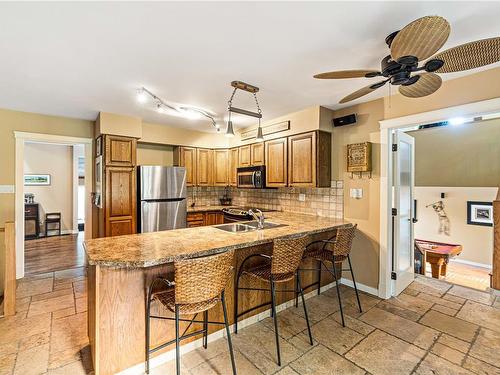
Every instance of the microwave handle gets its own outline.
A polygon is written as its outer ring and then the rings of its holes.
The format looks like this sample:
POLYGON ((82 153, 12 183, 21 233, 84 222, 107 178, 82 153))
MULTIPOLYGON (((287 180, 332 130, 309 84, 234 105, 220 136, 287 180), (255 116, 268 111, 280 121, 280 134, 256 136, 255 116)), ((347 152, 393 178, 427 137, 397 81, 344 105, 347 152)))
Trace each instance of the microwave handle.
POLYGON ((255 180, 256 174, 255 170, 252 174, 252 186, 255 187, 255 180))

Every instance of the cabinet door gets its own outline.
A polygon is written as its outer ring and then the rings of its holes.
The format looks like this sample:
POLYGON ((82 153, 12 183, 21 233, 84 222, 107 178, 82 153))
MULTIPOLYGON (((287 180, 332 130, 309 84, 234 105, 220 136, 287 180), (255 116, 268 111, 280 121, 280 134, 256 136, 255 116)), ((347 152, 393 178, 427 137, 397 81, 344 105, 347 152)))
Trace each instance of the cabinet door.
POLYGON ((264 155, 265 154, 264 149, 264 143, 256 143, 251 145, 251 165, 253 166, 264 165, 265 160, 264 155))
POLYGON ((316 187, 316 133, 312 132, 288 137, 288 178, 289 186, 310 187, 316 187))
POLYGON ((214 150, 213 159, 214 160, 213 167, 213 184, 216 186, 228 186, 228 149, 222 150, 214 150))
POLYGON ((252 146, 248 145, 247 146, 243 146, 239 147, 239 166, 242 167, 247 167, 251 165, 251 147, 252 146))
POLYGON ((239 160, 239 150, 238 148, 234 148, 229 150, 228 165, 228 182, 230 186, 237 186, 237 171, 239 160))
POLYGON ((211 186, 213 183, 213 150, 207 149, 197 148, 197 184, 199 186, 211 186))
POLYGON ((213 225, 217 224, 217 212, 206 212, 205 215, 205 225, 213 225))
POLYGON ((179 152, 179 161, 178 165, 186 168, 186 186, 196 186, 196 166, 197 164, 196 160, 197 156, 196 155, 196 148, 190 147, 179 147, 178 154, 179 152))
POLYGON ((115 136, 111 135, 104 135, 105 141, 105 165, 110 166, 119 166, 128 167, 135 166, 136 162, 136 138, 115 136))
POLYGON ((266 167, 266 186, 271 187, 283 187, 287 185, 287 138, 281 138, 279 139, 273 140, 265 142, 266 160, 267 160, 266 167))
POLYGON ((105 235, 108 236, 136 233, 136 177, 135 168, 109 167, 105 167, 106 185, 106 193, 105 208, 106 212, 105 219, 105 235))

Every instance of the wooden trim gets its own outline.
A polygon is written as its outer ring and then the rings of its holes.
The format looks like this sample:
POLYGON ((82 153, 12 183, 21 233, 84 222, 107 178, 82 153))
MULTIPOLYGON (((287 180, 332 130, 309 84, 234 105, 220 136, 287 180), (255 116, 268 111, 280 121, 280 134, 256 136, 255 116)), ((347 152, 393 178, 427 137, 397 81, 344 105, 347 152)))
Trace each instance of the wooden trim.
POLYGON ((493 255, 492 270, 491 287, 494 289, 500 290, 500 198, 500 189, 499 194, 493 204, 494 226, 493 225, 494 237, 494 246, 493 255))
POLYGON ((15 240, 15 224, 12 222, 5 222, 5 257, 4 288, 4 315, 7 316, 15 315, 16 293, 16 263, 15 240))

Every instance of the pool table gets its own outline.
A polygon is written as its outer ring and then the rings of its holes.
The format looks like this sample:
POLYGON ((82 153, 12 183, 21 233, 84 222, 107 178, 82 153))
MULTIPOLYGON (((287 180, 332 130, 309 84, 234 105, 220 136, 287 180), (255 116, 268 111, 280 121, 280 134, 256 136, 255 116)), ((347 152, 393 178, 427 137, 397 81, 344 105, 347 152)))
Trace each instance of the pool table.
POLYGON ((460 254, 462 250, 462 246, 458 244, 451 244, 415 239, 415 260, 420 259, 421 268, 417 271, 425 276, 425 268, 426 262, 431 263, 432 277, 437 279, 441 276, 446 276, 446 271, 447 265, 450 259, 460 254))

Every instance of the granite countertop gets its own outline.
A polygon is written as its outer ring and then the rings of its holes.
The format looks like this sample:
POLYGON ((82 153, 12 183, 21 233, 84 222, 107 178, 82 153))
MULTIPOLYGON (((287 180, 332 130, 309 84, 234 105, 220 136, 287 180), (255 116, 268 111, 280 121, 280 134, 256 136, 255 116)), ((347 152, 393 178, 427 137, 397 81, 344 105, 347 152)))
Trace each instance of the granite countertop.
POLYGON ((292 235, 322 233, 349 223, 341 219, 328 218, 287 212, 267 212, 266 221, 287 225, 279 227, 240 233, 232 233, 223 231, 212 226, 199 227, 113 237, 85 240, 84 245, 89 264, 108 267, 127 268, 143 268, 172 262, 176 260, 219 253, 228 250, 243 248, 272 242, 274 238, 286 237, 292 235))
POLYGON ((203 212, 216 211, 220 211, 225 208, 238 208, 237 206, 233 205, 226 206, 218 205, 211 205, 209 206, 200 206, 188 207, 187 210, 188 213, 193 212, 203 212))

